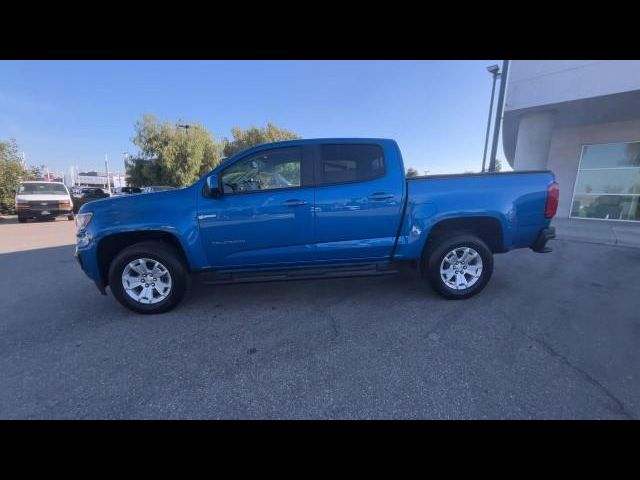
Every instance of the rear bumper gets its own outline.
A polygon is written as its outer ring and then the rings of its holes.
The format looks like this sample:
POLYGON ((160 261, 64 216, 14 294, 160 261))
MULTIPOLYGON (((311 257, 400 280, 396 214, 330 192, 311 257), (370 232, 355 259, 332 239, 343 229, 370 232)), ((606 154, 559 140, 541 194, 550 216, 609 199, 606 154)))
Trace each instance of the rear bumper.
POLYGON ((538 253, 548 253, 552 251, 552 249, 546 245, 548 241, 556 237, 555 228, 553 227, 548 227, 540 230, 540 231, 536 239, 530 248, 534 251, 538 253))

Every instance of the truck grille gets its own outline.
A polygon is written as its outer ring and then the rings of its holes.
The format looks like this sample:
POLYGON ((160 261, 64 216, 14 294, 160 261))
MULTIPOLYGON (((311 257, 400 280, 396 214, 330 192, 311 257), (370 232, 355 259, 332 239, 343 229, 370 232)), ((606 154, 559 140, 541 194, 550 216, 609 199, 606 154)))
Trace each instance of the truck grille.
POLYGON ((55 208, 56 210, 58 207, 59 203, 60 202, 51 200, 49 201, 29 201, 29 205, 31 209, 36 211, 41 210, 50 210, 55 208))

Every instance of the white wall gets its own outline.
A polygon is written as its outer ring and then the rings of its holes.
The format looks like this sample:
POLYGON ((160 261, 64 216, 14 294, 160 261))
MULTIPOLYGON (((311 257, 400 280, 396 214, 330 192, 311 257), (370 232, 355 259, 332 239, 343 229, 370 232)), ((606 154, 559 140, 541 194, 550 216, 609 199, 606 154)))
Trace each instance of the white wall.
POLYGON ((510 64, 507 93, 505 101, 505 111, 513 110, 611 94, 640 89, 640 60, 513 60, 510 64))

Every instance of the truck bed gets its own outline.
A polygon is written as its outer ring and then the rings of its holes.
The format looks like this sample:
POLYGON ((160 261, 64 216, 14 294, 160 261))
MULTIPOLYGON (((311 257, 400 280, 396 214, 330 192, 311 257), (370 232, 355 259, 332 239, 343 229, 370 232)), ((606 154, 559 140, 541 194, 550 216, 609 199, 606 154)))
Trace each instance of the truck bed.
POLYGON ((544 217, 544 213, 548 187, 554 180, 553 172, 547 170, 530 171, 435 175, 411 177, 407 179, 407 203, 403 217, 402 225, 394 255, 396 259, 416 258, 423 243, 424 236, 439 222, 457 217, 474 218, 490 218, 499 223, 503 232, 499 247, 495 251, 507 251, 511 249, 531 246, 542 228, 548 227, 550 220, 544 217))

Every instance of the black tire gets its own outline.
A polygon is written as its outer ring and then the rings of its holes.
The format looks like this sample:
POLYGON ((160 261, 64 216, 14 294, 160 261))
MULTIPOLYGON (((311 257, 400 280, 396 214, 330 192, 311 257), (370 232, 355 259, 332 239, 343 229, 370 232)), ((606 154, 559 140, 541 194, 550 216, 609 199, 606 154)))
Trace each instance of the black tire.
POLYGON ((180 254, 171 246, 164 242, 158 241, 149 241, 135 244, 124 249, 113 259, 109 268, 108 278, 110 288, 115 298, 125 307, 137 313, 146 314, 164 313, 174 308, 183 299, 188 283, 188 270, 181 258, 180 254), (147 258, 158 261, 165 266, 171 277, 171 290, 167 297, 157 303, 149 304, 139 303, 127 294, 122 283, 122 275, 127 265, 138 258, 147 258))
MULTIPOLYGON (((493 272, 493 255, 486 243, 476 236, 469 234, 459 234, 449 237, 442 237, 429 246, 422 263, 422 277, 427 280, 436 293, 447 299, 465 299, 477 294, 486 286, 493 272), (446 256, 455 249, 467 247, 475 250, 480 256, 482 263, 482 268, 480 276, 474 284, 465 289, 457 290, 448 285, 442 277, 440 271, 441 264, 446 256)), ((467 280, 472 281, 471 274, 464 274, 467 280)))
POLYGON ((26 217, 22 217, 18 216, 18 222, 21 223, 25 223, 27 222, 27 218, 26 217))
POLYGON ((67 217, 68 221, 73 221, 74 219, 74 215, 68 215, 67 217))

